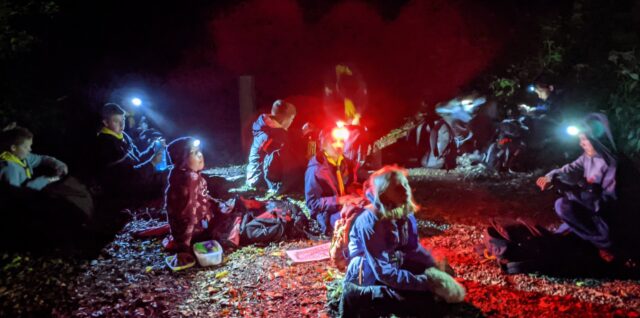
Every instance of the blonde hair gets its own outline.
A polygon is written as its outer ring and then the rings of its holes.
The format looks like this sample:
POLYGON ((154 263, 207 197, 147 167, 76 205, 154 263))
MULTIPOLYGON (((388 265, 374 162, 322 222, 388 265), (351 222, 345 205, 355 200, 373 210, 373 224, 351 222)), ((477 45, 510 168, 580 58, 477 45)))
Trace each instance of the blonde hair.
POLYGON ((391 166, 385 166, 372 174, 366 182, 366 190, 373 199, 373 205, 378 215, 383 219, 399 219, 405 217, 419 209, 418 205, 413 201, 412 191, 407 178, 407 170, 396 165, 391 166), (403 189, 397 189, 406 192, 406 201, 399 204, 396 202, 385 202, 385 193, 391 189, 399 187, 403 189))

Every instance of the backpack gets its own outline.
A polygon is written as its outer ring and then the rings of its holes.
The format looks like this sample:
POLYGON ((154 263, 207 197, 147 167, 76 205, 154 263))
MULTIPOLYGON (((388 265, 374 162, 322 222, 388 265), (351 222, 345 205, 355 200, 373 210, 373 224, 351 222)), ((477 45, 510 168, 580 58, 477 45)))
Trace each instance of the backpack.
POLYGON ((336 221, 329 251, 331 263, 340 270, 345 270, 349 262, 349 254, 348 250, 349 236, 352 226, 356 219, 365 209, 362 207, 354 205, 344 205, 340 213, 341 217, 336 221))
POLYGON ((275 212, 267 211, 256 216, 252 213, 246 213, 243 217, 240 229, 241 240, 242 244, 266 244, 279 241, 283 239, 285 235, 285 226, 286 220, 282 219, 275 212))
MULTIPOLYGON (((263 203, 264 205, 261 209, 253 210, 247 210, 242 218, 240 229, 241 240, 243 244, 265 244, 280 241, 286 238, 307 238, 308 219, 300 209, 294 204, 287 201, 275 200, 271 200, 263 203)), ((249 200, 245 200, 244 204, 246 205, 249 200)))
POLYGON ((526 273, 538 271, 546 271, 552 261, 549 258, 548 248, 553 234, 541 226, 532 224, 518 219, 516 223, 508 224, 498 224, 494 219, 484 233, 485 257, 496 260, 502 271, 508 274, 526 273))
POLYGON ((445 120, 441 119, 435 121, 429 132, 429 142, 427 151, 421 160, 422 166, 428 168, 435 168, 437 169, 444 168, 448 170, 454 169, 456 164, 457 148, 455 141, 453 130, 445 120))
POLYGON ((483 255, 488 259, 495 259, 502 272, 508 274, 529 273, 538 272, 548 274, 577 274, 578 271, 588 273, 598 270, 600 265, 597 249, 590 244, 571 233, 567 234, 559 234, 553 233, 541 226, 518 219, 515 223, 498 224, 495 220, 490 221, 490 225, 483 234, 485 250, 483 255), (579 270, 574 267, 576 263, 583 264, 579 270))

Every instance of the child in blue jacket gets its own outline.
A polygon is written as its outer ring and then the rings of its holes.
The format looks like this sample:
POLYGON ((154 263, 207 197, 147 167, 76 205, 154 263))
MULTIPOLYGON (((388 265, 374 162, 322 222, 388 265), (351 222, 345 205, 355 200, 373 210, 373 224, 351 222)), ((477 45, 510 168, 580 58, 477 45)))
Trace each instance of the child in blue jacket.
POLYGON ((340 305, 340 312, 343 317, 366 316, 386 316, 392 314, 398 314, 416 316, 425 316, 436 311, 436 299, 440 298, 449 303, 462 302, 465 295, 465 289, 450 276, 436 267, 434 259, 419 243, 416 220, 413 214, 417 208, 412 198, 412 192, 406 177, 406 171, 394 166, 387 166, 371 175, 368 181, 367 197, 370 203, 355 221, 349 235, 349 263, 344 280, 343 293, 340 305))
POLYGON ((35 154, 31 152, 31 147, 33 140, 33 134, 27 129, 20 127, 15 127, 2 132, 2 141, 0 157, 0 180, 4 183, 16 187, 24 187, 39 191, 51 183, 59 180, 61 176, 66 175, 68 171, 67 165, 61 161, 49 156, 35 154), (55 176, 35 175, 34 170, 41 166, 50 166, 55 172, 55 176))
POLYGON ((281 100, 276 100, 272 106, 270 114, 262 114, 252 125, 253 141, 250 150, 248 164, 246 174, 246 182, 242 189, 246 190, 253 189, 258 186, 265 183, 270 191, 275 192, 281 191, 283 179, 284 160, 287 158, 288 129, 291 125, 296 115, 296 109, 294 105, 281 100))
POLYGON ((361 197, 353 194, 356 180, 355 167, 352 161, 343 156, 344 140, 333 136, 332 131, 324 130, 320 134, 321 151, 311 158, 308 164, 305 175, 305 194, 306 204, 310 211, 311 217, 317 220, 323 233, 330 234, 336 222, 340 217, 342 206, 350 203, 357 204, 362 201, 361 197))

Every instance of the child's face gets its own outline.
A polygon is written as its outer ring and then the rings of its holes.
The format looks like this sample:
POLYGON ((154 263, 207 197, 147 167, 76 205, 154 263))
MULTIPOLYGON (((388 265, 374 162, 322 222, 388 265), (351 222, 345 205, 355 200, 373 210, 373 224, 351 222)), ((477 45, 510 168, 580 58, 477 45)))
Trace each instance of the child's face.
POLYGON ((402 205, 406 203, 408 199, 407 190, 395 180, 393 180, 389 186, 382 195, 380 199, 385 206, 392 207, 397 207, 402 205))
POLYGON ((344 141, 340 140, 334 140, 329 137, 327 137, 323 142, 323 151, 330 156, 336 158, 343 154, 344 150, 344 141))
POLYGON ((115 132, 116 133, 121 133, 124 131, 125 125, 125 116, 123 115, 113 115, 107 119, 103 119, 103 123, 105 127, 115 132))
POLYGON ((535 92, 540 99, 544 101, 546 101, 549 97, 551 93, 551 87, 547 88, 536 85, 535 88, 535 92))
POLYGON ((204 169, 204 158, 202 153, 199 147, 197 146, 192 146, 189 155, 187 159, 187 167, 191 170, 196 171, 200 171, 204 169))
POLYGON ((16 156, 21 159, 25 159, 31 152, 31 148, 33 140, 34 139, 25 139, 21 144, 17 145, 12 145, 11 148, 11 152, 16 156))
POLYGON ((597 153, 595 149, 590 141, 586 136, 585 134, 581 134, 579 135, 580 141, 580 145, 581 147, 584 151, 587 156, 592 157, 597 153))

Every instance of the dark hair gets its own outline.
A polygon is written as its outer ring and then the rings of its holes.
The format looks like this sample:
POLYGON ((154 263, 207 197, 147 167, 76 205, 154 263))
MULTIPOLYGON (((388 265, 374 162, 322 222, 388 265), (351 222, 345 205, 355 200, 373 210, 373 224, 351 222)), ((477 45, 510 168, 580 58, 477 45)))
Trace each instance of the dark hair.
POLYGON ((534 78, 532 82, 533 84, 534 85, 541 88, 548 89, 550 88, 550 86, 554 85, 555 81, 553 78, 553 76, 547 73, 541 73, 534 78))
POLYGON ((102 108, 101 115, 102 119, 109 119, 111 116, 116 115, 125 115, 126 111, 117 104, 113 103, 106 103, 102 108))
POLYGON ((296 113, 296 109, 294 105, 283 100, 278 99, 274 102, 271 109, 271 115, 281 117, 291 115, 295 115, 296 113))
POLYGON ((1 132, 0 145, 3 151, 8 151, 12 145, 18 145, 22 144, 26 140, 33 139, 33 135, 28 129, 21 127, 15 127, 5 131, 1 132))

